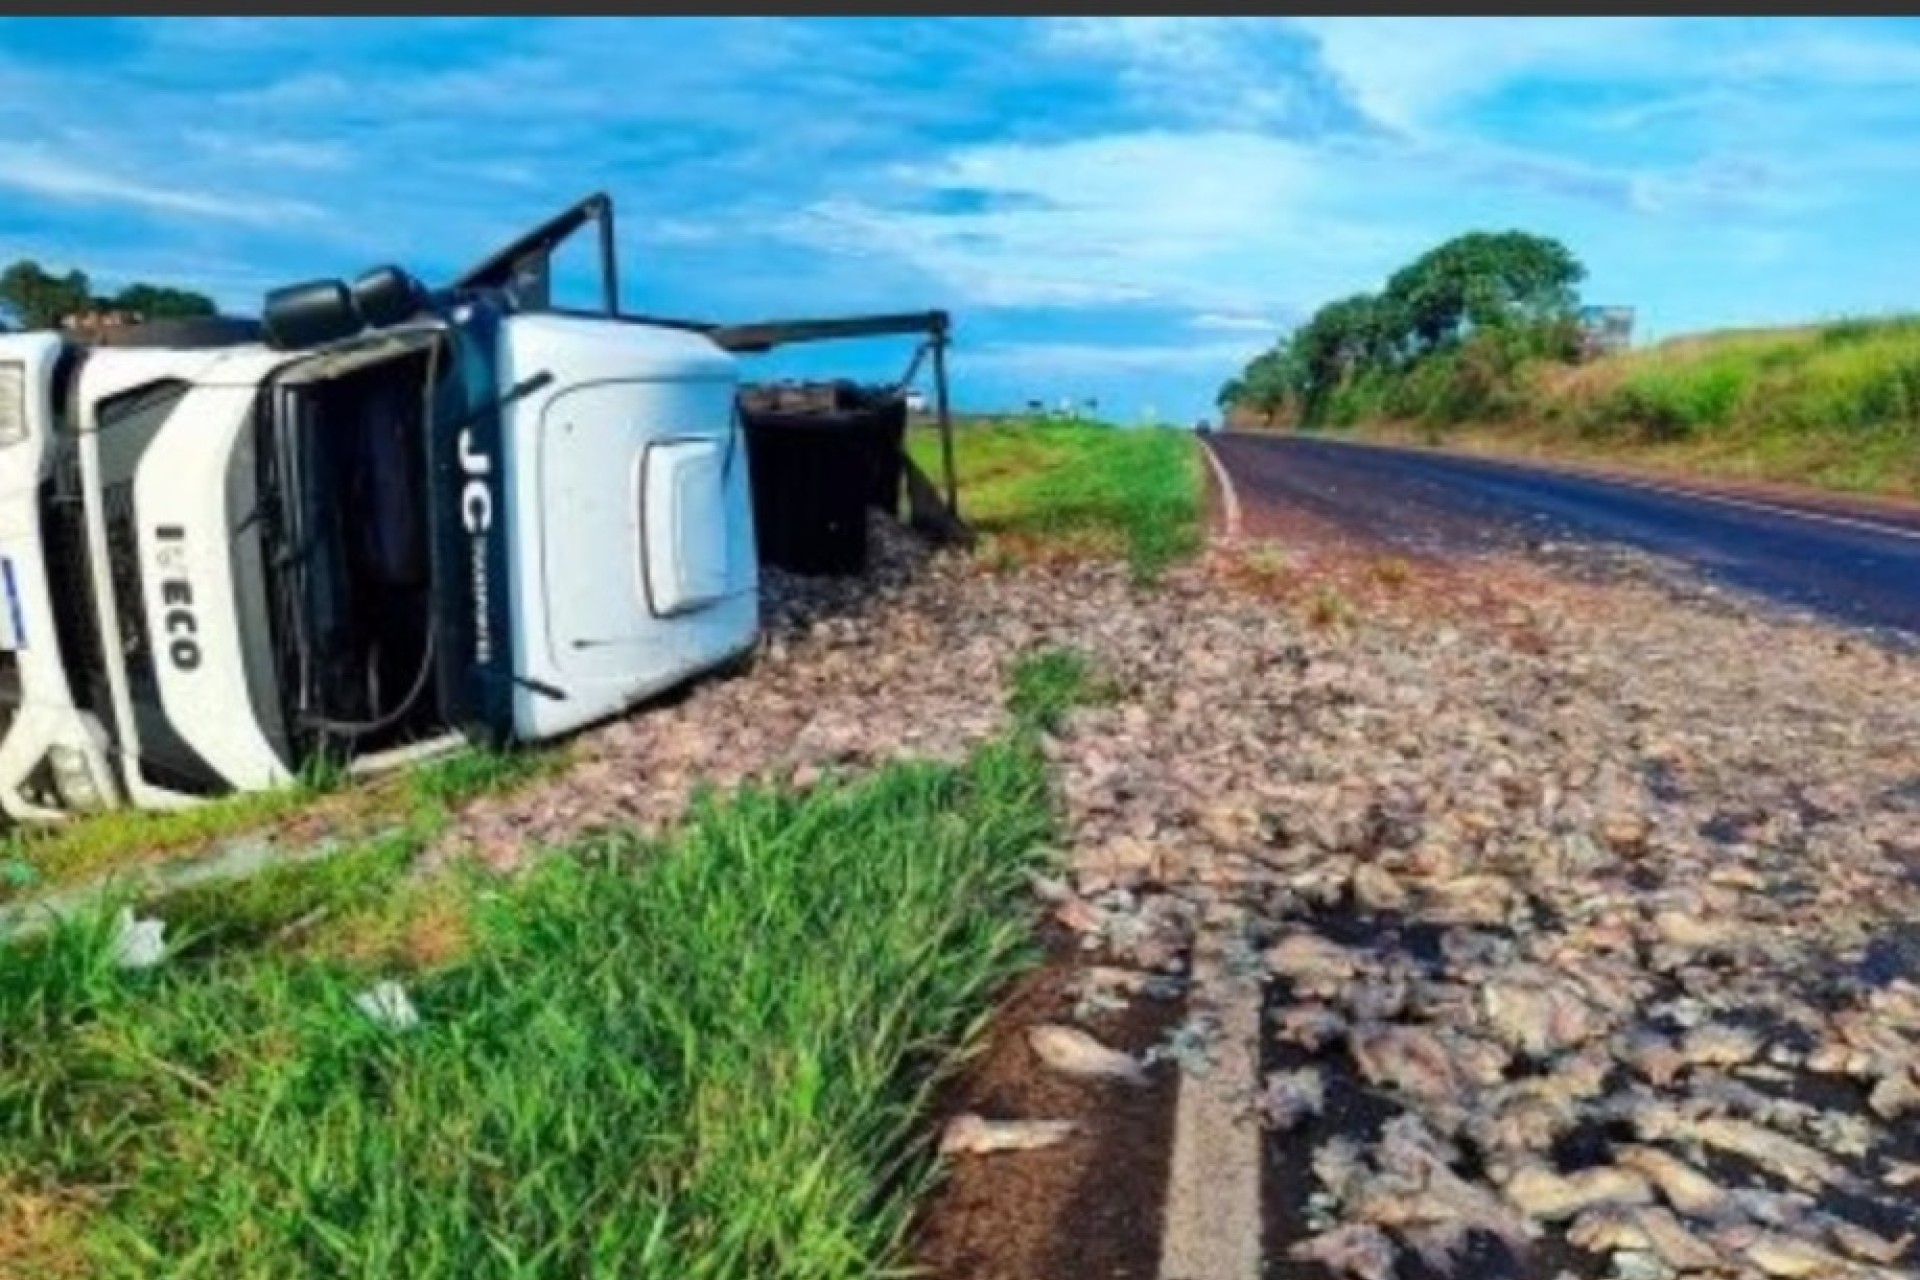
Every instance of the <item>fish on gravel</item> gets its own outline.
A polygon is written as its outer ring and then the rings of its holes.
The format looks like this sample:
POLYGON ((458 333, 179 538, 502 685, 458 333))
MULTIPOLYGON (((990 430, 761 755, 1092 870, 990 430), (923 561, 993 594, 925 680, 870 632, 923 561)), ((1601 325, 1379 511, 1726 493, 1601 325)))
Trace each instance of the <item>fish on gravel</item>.
POLYGON ((1618 1164, 1647 1178, 1669 1204, 1679 1211, 1692 1217, 1713 1220, 1726 1220, 1738 1215, 1738 1211, 1728 1193, 1707 1175, 1680 1158, 1657 1147, 1628 1143, 1615 1149, 1614 1157, 1618 1164))
POLYGON ((1724 1116, 1697 1117, 1669 1104, 1644 1102, 1632 1108, 1632 1119, 1638 1136, 1647 1141, 1674 1140, 1704 1144, 1745 1158, 1797 1188, 1811 1190, 1826 1186, 1846 1186, 1851 1181, 1844 1168, 1818 1150, 1765 1127, 1724 1116))
POLYGON ((1518 1081, 1487 1097, 1465 1123, 1464 1134, 1486 1154, 1490 1164, 1497 1160, 1546 1152, 1560 1136, 1573 1128, 1578 1121, 1578 1109, 1571 1100, 1531 1086, 1534 1081, 1518 1081))
POLYGON ((1354 1026, 1349 1035, 1349 1049, 1359 1073, 1372 1085, 1385 1085, 1411 1097, 1436 1102, 1452 1101, 1460 1096, 1460 1083, 1450 1054, 1435 1032, 1418 1027, 1389 1024, 1354 1026))
POLYGON ((1920 1061, 1914 1068, 1895 1072, 1884 1077, 1873 1086, 1868 1099, 1869 1108, 1883 1119, 1896 1120, 1911 1111, 1920 1111, 1920 1061))
POLYGON ((1505 921, 1515 894, 1513 883, 1504 876, 1492 874, 1469 874, 1422 885, 1418 908, 1421 918, 1433 923, 1464 926, 1498 925, 1505 921))
POLYGON ((1361 1182, 1352 1199, 1351 1218, 1406 1233, 1425 1227, 1486 1231, 1500 1239, 1516 1257, 1527 1252, 1539 1229, 1492 1191, 1462 1178, 1449 1167, 1449 1157, 1455 1154, 1414 1114, 1404 1113, 1387 1122, 1372 1153, 1375 1172, 1361 1182))
POLYGON ((975 1113, 963 1113, 952 1118, 944 1128, 938 1147, 941 1155, 976 1154, 1034 1150, 1056 1145, 1079 1131, 1076 1122, 1061 1120, 991 1120, 975 1113))
POLYGON ((1516 1051, 1541 1059, 1586 1041, 1600 1030, 1594 1009, 1567 985, 1531 966, 1515 966, 1480 988, 1479 1012, 1496 1038, 1516 1051))
POLYGON ((1882 1182, 1891 1187, 1902 1188, 1920 1184, 1920 1163, 1897 1161, 1889 1161, 1880 1178, 1882 1182))
POLYGON ((1900 1237, 1890 1239, 1837 1216, 1829 1214, 1816 1214, 1815 1218, 1841 1250, 1863 1261, 1883 1266, 1894 1264, 1910 1249, 1916 1238, 1914 1231, 1904 1232, 1900 1237))
POLYGON ((1315 1177, 1335 1202, 1347 1202, 1361 1188, 1367 1175, 1367 1169, 1358 1143, 1350 1137, 1341 1134, 1317 1147, 1309 1162, 1315 1177))
POLYGON ((1354 1280, 1393 1280, 1396 1273, 1397 1251, 1387 1234, 1377 1227, 1363 1223, 1346 1223, 1297 1243, 1289 1249, 1288 1256, 1297 1261, 1317 1263, 1337 1277, 1350 1277, 1354 1280))
POLYGON ((1064 1074, 1083 1078, 1120 1080, 1136 1086, 1149 1083, 1147 1072, 1140 1062, 1130 1055, 1106 1045, 1088 1033, 1062 1024, 1046 1023, 1029 1027, 1027 1033, 1028 1042, 1036 1056, 1049 1067, 1064 1074))
POLYGON ((1751 1226, 1729 1226, 1715 1232, 1715 1242, 1729 1252, 1737 1255, 1765 1275, 1783 1280, 1856 1280, 1873 1272, 1807 1239, 1751 1226))
POLYGON ((1275 1034, 1281 1041, 1299 1046, 1310 1052, 1317 1052, 1344 1037, 1348 1030, 1347 1020, 1330 1007, 1317 1001, 1291 1005, 1279 1014, 1275 1034))
POLYGON ((1269 1073, 1265 1079, 1265 1086, 1257 1102, 1257 1107, 1267 1127, 1283 1132, 1291 1129, 1310 1115, 1318 1114, 1325 1105, 1325 1081, 1319 1069, 1308 1066, 1293 1071, 1269 1073))
POLYGON ((1679 1048, 1666 1036, 1646 1028, 1635 1028, 1618 1037, 1614 1046, 1614 1053, 1622 1063, 1656 1086, 1667 1087, 1686 1069, 1687 1060, 1679 1048))
POLYGON ((1337 995, 1362 967, 1365 957, 1314 933, 1295 932, 1265 950, 1264 959, 1270 972, 1289 980, 1300 994, 1311 996, 1337 995))
POLYGON ((1594 1208, 1619 1208, 1650 1204, 1655 1197, 1649 1181, 1636 1171, 1608 1165, 1593 1166, 1562 1175, 1543 1163, 1534 1162, 1521 1167, 1509 1175, 1500 1188, 1507 1199, 1529 1217, 1546 1222, 1566 1221, 1594 1208))
POLYGON ((1589 1252, 1650 1253, 1671 1269, 1682 1272, 1723 1270, 1727 1264, 1716 1245, 1690 1232, 1669 1209, 1643 1206, 1623 1207, 1595 1207, 1580 1215, 1566 1231, 1570 1244, 1589 1252))
POLYGON ((1690 1066, 1737 1066, 1750 1062, 1759 1055, 1763 1047, 1761 1038, 1751 1030, 1723 1023, 1707 1023, 1687 1031, 1681 1041, 1678 1052, 1690 1066))
POLYGON ((1715 951, 1730 949, 1737 941, 1741 925, 1725 919, 1707 919, 1689 912, 1677 910, 1663 910, 1655 913, 1651 922, 1654 932, 1660 941, 1682 952, 1715 951))

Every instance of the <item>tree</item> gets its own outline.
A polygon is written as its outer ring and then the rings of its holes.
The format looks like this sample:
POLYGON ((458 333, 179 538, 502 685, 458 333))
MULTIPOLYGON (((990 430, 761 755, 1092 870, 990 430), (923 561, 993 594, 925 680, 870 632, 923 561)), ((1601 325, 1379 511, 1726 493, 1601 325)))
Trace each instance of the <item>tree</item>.
POLYGON ((0 309, 4 309, 13 323, 24 329, 56 328, 66 315, 87 311, 93 302, 85 273, 73 269, 62 276, 53 276, 33 260, 23 259, 13 263, 0 273, 0 309))
POLYGON ((1318 417, 1332 393, 1359 373, 1390 368, 1401 341, 1401 325, 1397 311, 1387 300, 1362 292, 1323 306, 1292 337, 1291 346, 1295 356, 1295 390, 1300 400, 1303 418, 1310 421, 1318 417))
POLYGON ((1269 424, 1281 409, 1292 406, 1305 424, 1322 420, 1340 391, 1362 378, 1379 378, 1388 387, 1440 352, 1459 353, 1477 376, 1491 369, 1503 380, 1526 358, 1565 358, 1573 349, 1579 283, 1586 269, 1562 243, 1547 237, 1509 231, 1468 233, 1443 243, 1393 274, 1380 294, 1358 293, 1324 305, 1272 349, 1259 355, 1219 391, 1218 403, 1260 412, 1269 424))
POLYGON ((1294 393, 1297 377, 1292 343, 1284 340, 1251 360, 1239 380, 1239 394, 1234 403, 1260 414, 1265 425, 1271 426, 1276 416, 1284 410, 1294 393))
POLYGON ((1415 358, 1456 343, 1471 329, 1558 321, 1577 306, 1576 286, 1586 273, 1578 259, 1559 240, 1518 231, 1497 233, 1475 232, 1456 237, 1422 255, 1389 278, 1384 297, 1398 317, 1415 358))
POLYGON ((87 274, 76 269, 56 277, 31 259, 16 260, 0 274, 0 309, 15 326, 28 329, 57 328, 65 317, 101 309, 136 313, 146 320, 215 315, 218 309, 211 299, 197 292, 142 282, 131 283, 109 298, 94 296, 87 274))
POLYGON ((217 308, 211 299, 197 292, 143 283, 133 283, 103 304, 112 309, 136 312, 147 320, 215 315, 217 308))

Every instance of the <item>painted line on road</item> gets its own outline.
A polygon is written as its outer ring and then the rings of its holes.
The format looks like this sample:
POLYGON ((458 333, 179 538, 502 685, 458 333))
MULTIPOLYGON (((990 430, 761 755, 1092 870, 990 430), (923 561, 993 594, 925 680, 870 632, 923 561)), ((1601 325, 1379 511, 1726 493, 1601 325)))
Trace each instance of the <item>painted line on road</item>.
POLYGON ((1232 974, 1222 960, 1217 932, 1204 929, 1195 946, 1191 1011, 1204 1011, 1218 1020, 1218 1033, 1211 1047, 1211 1066, 1204 1075, 1185 1073, 1180 1077, 1164 1214, 1158 1280, 1260 1280, 1262 1272, 1262 1133, 1249 1108, 1258 1088, 1261 991, 1257 980, 1232 974))
POLYGON ((1208 441, 1203 438, 1198 441, 1209 462, 1221 490, 1223 502, 1224 536, 1229 541, 1238 540, 1241 535, 1242 516, 1238 496, 1230 474, 1208 441))
POLYGON ((1864 518, 1832 515, 1820 512, 1728 496, 1694 488, 1662 484, 1576 468, 1524 463, 1501 457, 1451 451, 1420 451, 1397 446, 1349 441, 1314 440, 1318 443, 1427 459, 1455 460, 1483 464, 1511 472, 1588 480, 1598 484, 1706 502, 1749 511, 1811 521, 1920 543, 1920 531, 1897 525, 1883 524, 1864 518))

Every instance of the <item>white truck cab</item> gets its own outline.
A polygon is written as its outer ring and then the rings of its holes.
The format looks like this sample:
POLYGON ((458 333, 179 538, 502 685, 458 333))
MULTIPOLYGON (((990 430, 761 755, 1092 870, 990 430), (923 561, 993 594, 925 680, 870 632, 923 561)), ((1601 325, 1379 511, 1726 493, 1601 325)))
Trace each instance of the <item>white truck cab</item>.
POLYGON ((326 281, 271 296, 257 338, 213 344, 118 345, 54 333, 0 334, 0 766, 0 809, 18 820, 119 805, 170 808, 229 791, 281 785, 319 757, 389 752, 452 732, 489 743, 546 739, 605 718, 751 649, 758 631, 758 577, 747 457, 738 422, 736 358, 689 326, 562 313, 485 282, 429 295, 389 269, 354 289, 326 281))

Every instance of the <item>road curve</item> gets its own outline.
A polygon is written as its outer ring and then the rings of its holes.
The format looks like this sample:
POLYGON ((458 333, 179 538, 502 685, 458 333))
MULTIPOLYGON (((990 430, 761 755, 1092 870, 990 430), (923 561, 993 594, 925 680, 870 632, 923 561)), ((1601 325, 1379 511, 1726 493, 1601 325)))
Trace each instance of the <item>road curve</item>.
POLYGON ((1521 550, 1547 543, 1614 543, 1679 561, 1714 582, 1847 623, 1920 637, 1920 511, 1815 494, 1799 499, 1689 489, 1664 482, 1613 478, 1474 457, 1299 437, 1224 433, 1211 441, 1239 491, 1250 532, 1287 512, 1302 513, 1352 536, 1413 554, 1443 556, 1521 550))

